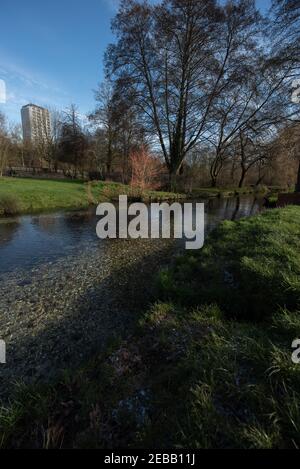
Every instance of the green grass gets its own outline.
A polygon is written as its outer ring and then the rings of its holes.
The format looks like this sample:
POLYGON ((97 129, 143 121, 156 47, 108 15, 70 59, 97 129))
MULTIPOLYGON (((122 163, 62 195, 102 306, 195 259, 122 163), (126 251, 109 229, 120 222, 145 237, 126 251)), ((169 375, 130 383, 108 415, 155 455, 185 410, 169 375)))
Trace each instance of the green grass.
POLYGON ((271 208, 275 208, 278 201, 278 195, 273 194, 271 195, 266 197, 267 206, 271 208))
POLYGON ((88 205, 87 195, 85 185, 79 181, 66 181, 10 178, 0 178, 0 212, 1 210, 1 198, 7 196, 13 197, 17 201, 19 208, 19 213, 33 213, 47 210, 66 209, 77 209, 86 208, 88 205))
POLYGON ((184 197, 178 194, 164 192, 146 191, 142 194, 138 194, 129 186, 117 183, 101 182, 86 183, 76 180, 69 181, 51 180, 44 180, 21 178, 11 178, 5 177, 0 179, 0 215, 11 215, 19 213, 34 213, 62 209, 67 210, 84 209, 93 204, 108 200, 116 200, 120 194, 127 194, 130 196, 135 196, 143 200, 148 200, 151 198, 159 200, 174 199, 184 197))
POLYGON ((201 251, 191 251, 184 256, 177 259, 173 268, 162 272, 160 276, 160 284, 165 297, 174 299, 184 305, 194 305, 213 302, 220 305, 228 318, 255 320, 263 320, 273 312, 278 306, 294 308, 299 304, 300 292, 300 212, 299 208, 290 206, 284 210, 278 209, 267 211, 255 217, 246 218, 237 222, 225 221, 212 233, 201 251))
MULTIPOLYGON (((299 313, 282 313, 274 316, 267 326, 220 319, 222 312, 218 306, 212 305, 188 309, 164 303, 155 305, 143 329, 143 336, 148 338, 147 343, 157 355, 156 361, 151 358, 148 375, 154 404, 154 409, 150 424, 145 427, 142 441, 144 445, 155 446, 159 442, 165 447, 176 445, 187 448, 295 448, 300 446, 300 414, 298 405, 300 396, 300 378, 299 365, 294 365, 291 360, 291 342, 299 333, 299 313), (163 309, 164 314, 158 322, 157 317, 163 309)), ((151 352, 144 350, 144 357, 150 356, 151 352)))
POLYGON ((268 194, 266 194, 265 199, 265 206, 269 208, 275 208, 277 205, 279 193, 293 193, 294 189, 290 187, 291 188, 275 186, 271 186, 270 185, 268 194))
POLYGON ((129 199, 143 201, 148 202, 146 201, 175 200, 183 199, 186 197, 184 194, 180 194, 169 192, 162 191, 146 190, 142 192, 138 189, 127 185, 115 182, 90 182, 91 191, 93 198, 97 201, 114 200, 118 200, 119 195, 127 195, 129 199))
POLYGON ((1 409, 0 416, 0 442, 2 447, 85 448, 147 447, 162 448, 300 448, 300 366, 291 362, 292 341, 300 335, 300 208, 293 206, 269 211, 257 216, 237 222, 224 222, 211 235, 202 250, 187 253, 176 260, 173 266, 159 276, 160 300, 139 316, 134 335, 112 343, 102 355, 98 355, 74 372, 67 372, 54 383, 18 387, 9 405, 1 409))
POLYGON ((21 208, 19 200, 14 195, 7 193, 9 194, 1 194, 0 197, 0 215, 11 216, 18 214, 20 212, 21 208))

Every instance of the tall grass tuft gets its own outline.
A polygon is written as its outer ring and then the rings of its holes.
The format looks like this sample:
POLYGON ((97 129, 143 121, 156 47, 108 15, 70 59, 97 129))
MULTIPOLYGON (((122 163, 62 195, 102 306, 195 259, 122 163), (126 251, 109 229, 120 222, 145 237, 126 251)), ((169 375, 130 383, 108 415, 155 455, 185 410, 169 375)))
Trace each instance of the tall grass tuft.
POLYGON ((18 198, 12 195, 0 195, 0 215, 9 216, 15 215, 19 213, 20 213, 20 204, 18 198))

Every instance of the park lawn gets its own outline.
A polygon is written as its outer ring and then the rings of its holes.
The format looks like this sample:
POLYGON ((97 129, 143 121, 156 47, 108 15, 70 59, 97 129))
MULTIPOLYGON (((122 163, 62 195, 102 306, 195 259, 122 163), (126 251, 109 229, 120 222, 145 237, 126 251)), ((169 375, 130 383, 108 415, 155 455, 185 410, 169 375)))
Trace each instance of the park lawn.
POLYGON ((54 383, 17 387, 15 397, 0 413, 0 440, 2 447, 31 447, 114 448, 121 447, 172 448, 300 448, 300 365, 292 362, 292 342, 300 334, 300 207, 287 207, 282 209, 271 210, 254 217, 234 222, 223 222, 210 236, 202 250, 187 253, 177 258, 171 266, 159 274, 157 302, 139 315, 134 335, 124 339, 114 339, 103 354, 97 355, 78 369, 68 371, 54 383))
POLYGON ((88 202, 86 189, 84 184, 79 181, 39 180, 41 179, 17 178, 11 178, 5 177, 0 179, 0 207, 5 209, 6 205, 15 201, 14 209, 15 213, 34 213, 48 210, 65 209, 79 209, 88 207, 88 202))
POLYGON ((110 200, 116 201, 120 195, 126 194, 131 197, 146 201, 151 200, 173 200, 185 197, 184 195, 157 191, 144 191, 142 194, 128 185, 118 183, 93 181, 88 183, 78 180, 63 181, 59 180, 16 178, 4 177, 0 179, 0 215, 12 215, 26 213, 33 213, 57 210, 73 210, 84 209, 91 205, 110 200))

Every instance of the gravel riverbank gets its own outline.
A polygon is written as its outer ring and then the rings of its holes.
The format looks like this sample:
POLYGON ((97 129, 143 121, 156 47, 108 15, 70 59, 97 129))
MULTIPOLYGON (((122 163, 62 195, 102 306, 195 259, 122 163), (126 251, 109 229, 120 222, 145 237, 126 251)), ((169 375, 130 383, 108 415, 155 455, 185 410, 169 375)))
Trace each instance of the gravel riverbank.
POLYGON ((113 335, 127 334, 133 325, 137 312, 146 306, 152 298, 154 287, 154 274, 176 251, 174 243, 170 240, 110 240, 99 243, 99 248, 92 250, 88 248, 77 255, 63 257, 53 262, 41 264, 26 271, 20 270, 0 275, 0 338, 6 341, 6 364, 0 365, 0 397, 7 399, 15 382, 32 382, 38 380, 48 380, 64 369, 75 366, 94 352, 100 350, 113 335), (104 248, 104 243, 110 243, 109 248, 104 248))

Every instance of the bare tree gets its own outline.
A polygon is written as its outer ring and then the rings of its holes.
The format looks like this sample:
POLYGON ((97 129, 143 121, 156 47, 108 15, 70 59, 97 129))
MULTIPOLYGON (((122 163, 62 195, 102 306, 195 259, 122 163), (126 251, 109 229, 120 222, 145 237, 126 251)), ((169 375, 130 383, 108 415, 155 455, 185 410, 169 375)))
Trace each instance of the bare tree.
POLYGON ((133 98, 141 119, 150 134, 155 135, 157 143, 160 147, 166 162, 170 175, 170 182, 173 183, 188 152, 194 147, 205 130, 206 123, 213 100, 220 88, 220 81, 225 71, 226 57, 220 69, 213 62, 213 51, 217 50, 218 33, 221 26, 222 12, 215 0, 166 0, 157 5, 131 0, 125 0, 122 4, 120 10, 113 23, 113 28, 119 40, 116 44, 109 46, 106 56, 107 70, 123 89, 124 94, 130 94, 133 98), (214 73, 209 76, 208 69, 214 73))
POLYGON ((61 129, 61 136, 59 146, 59 157, 60 161, 70 164, 74 169, 74 175, 76 178, 80 167, 82 170, 87 147, 87 139, 82 127, 76 106, 72 104, 69 109, 65 111, 61 129))
POLYGON ((145 140, 142 126, 137 120, 137 116, 129 96, 123 96, 121 89, 107 79, 105 82, 100 84, 95 94, 97 104, 94 112, 89 116, 90 120, 96 127, 96 131, 94 136, 100 145, 96 146, 102 150, 101 162, 105 161, 107 175, 111 173, 113 164, 121 161, 123 183, 127 179, 127 175, 129 167, 129 159, 130 153, 134 148, 139 147, 145 143, 145 140))
POLYGON ((231 154, 230 146, 235 144, 236 140, 241 144, 241 136, 251 135, 251 141, 259 143, 257 161, 263 162, 261 150, 264 146, 262 139, 266 138, 266 144, 270 139, 270 135, 277 129, 284 126, 297 113, 292 105, 290 95, 290 88, 295 72, 296 61, 291 58, 287 61, 274 47, 274 37, 268 34, 271 23, 266 20, 262 21, 251 2, 242 2, 234 8, 230 5, 224 8, 228 13, 227 24, 227 31, 234 31, 233 37, 237 39, 238 45, 236 51, 228 61, 231 73, 227 75, 227 83, 224 87, 224 92, 215 101, 213 107, 213 118, 214 122, 208 135, 215 149, 215 156, 212 163, 211 170, 212 185, 215 186, 217 178, 221 172, 224 164, 231 154), (232 28, 231 24, 235 25, 235 29, 232 28))
POLYGON ((188 153, 201 143, 205 145, 209 142, 215 153, 211 167, 211 178, 213 187, 217 184, 217 179, 231 153, 228 149, 251 122, 255 122, 267 108, 271 113, 281 94, 288 98, 287 86, 293 76, 295 64, 293 60, 284 60, 272 46, 273 38, 265 34, 271 24, 263 21, 256 8, 254 0, 227 1, 223 7, 213 0, 164 0, 159 4, 151 5, 146 1, 124 0, 112 25, 119 41, 109 46, 106 56, 106 70, 125 95, 130 96, 148 133, 154 135, 166 161, 172 185, 188 153))
POLYGON ((7 163, 9 151, 10 144, 10 140, 9 140, 5 117, 3 113, 0 113, 0 177, 2 177, 5 168, 7 163))
POLYGON ((112 84, 108 81, 100 84, 98 88, 95 92, 95 97, 97 104, 95 111, 88 117, 94 124, 98 124, 103 131, 98 133, 97 137, 101 137, 104 142, 106 147, 105 152, 105 157, 106 171, 109 175, 111 173, 114 156, 114 148, 117 132, 117 128, 115 118, 115 114, 116 112, 113 101, 113 95, 114 93, 112 84))
MULTIPOLYGON (((276 17, 276 25, 272 32, 276 38, 275 43, 275 47, 278 55, 282 62, 287 62, 293 64, 294 76, 299 79, 300 75, 300 5, 298 0, 273 0, 273 4, 272 4, 274 16, 276 17)), ((300 149, 299 145, 296 145, 297 157, 299 161, 296 186, 295 188, 296 192, 300 192, 300 149)), ((300 110, 300 103, 294 103, 298 108, 298 113, 300 110)))
POLYGON ((271 31, 273 36, 274 46, 280 54, 284 57, 284 60, 291 60, 295 63, 296 60, 299 66, 300 60, 300 5, 298 0, 272 0, 272 11, 275 25, 271 31))
POLYGON ((49 161, 51 168, 57 171, 59 162, 59 150, 62 131, 62 128, 64 117, 62 112, 55 108, 49 109, 51 120, 51 133, 48 137, 48 153, 49 161))
POLYGON ((146 147, 142 147, 138 150, 132 152, 130 156, 130 160, 132 171, 131 186, 138 188, 142 192, 146 189, 156 189, 160 187, 161 183, 161 176, 163 171, 161 162, 150 154, 146 147))

